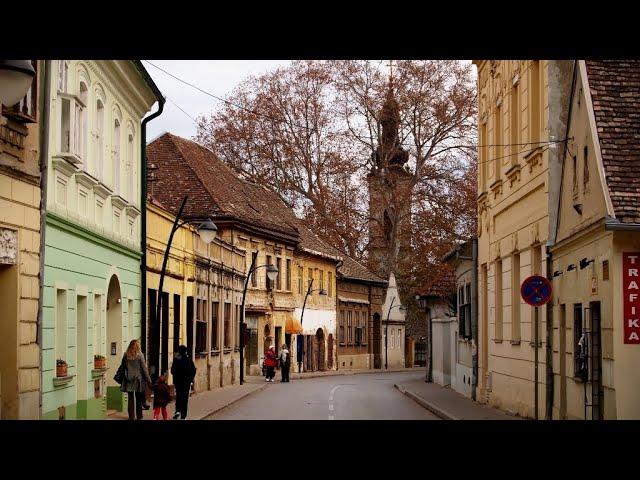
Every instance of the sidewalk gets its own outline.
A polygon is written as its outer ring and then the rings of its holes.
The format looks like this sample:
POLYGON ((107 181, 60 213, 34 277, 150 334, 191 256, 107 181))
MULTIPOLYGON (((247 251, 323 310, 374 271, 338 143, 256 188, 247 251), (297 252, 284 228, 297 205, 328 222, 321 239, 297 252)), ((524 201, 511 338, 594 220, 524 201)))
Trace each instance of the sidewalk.
POLYGON ((433 383, 426 383, 423 379, 419 379, 393 385, 399 390, 425 408, 444 420, 524 420, 519 417, 508 415, 499 410, 475 402, 468 398, 461 395, 452 389, 433 383))
MULTIPOLYGON (((379 369, 364 369, 342 370, 332 370, 324 371, 306 372, 298 373, 294 372, 290 372, 290 376, 291 380, 296 380, 329 376, 347 375, 368 374, 396 373, 399 372, 415 372, 426 371, 426 367, 414 367, 412 368, 388 369, 389 370, 379 369)), ((276 379, 279 378, 279 369, 276 375, 276 379)), ((263 382, 265 377, 253 377, 262 379, 263 382)))
MULTIPOLYGON (((211 415, 245 397, 266 387, 269 384, 265 382, 260 383, 247 381, 242 385, 234 385, 217 388, 213 390, 194 394, 190 397, 188 405, 188 416, 187 420, 202 420, 211 415)), ((127 412, 120 412, 114 411, 107 415, 107 420, 127 420, 128 416, 127 412)), ((153 407, 143 412, 143 420, 153 420, 153 407)), ((173 416, 175 405, 175 401, 167 407, 169 418, 173 416)))

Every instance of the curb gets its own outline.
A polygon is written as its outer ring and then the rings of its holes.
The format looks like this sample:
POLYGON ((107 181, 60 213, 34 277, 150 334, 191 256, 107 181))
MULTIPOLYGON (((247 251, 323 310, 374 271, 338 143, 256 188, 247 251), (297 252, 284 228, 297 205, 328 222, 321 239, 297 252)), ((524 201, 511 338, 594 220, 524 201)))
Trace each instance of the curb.
POLYGON ((461 420, 461 419, 450 413, 442 409, 433 403, 425 400, 412 392, 407 390, 403 386, 398 384, 394 384, 394 387, 402 393, 413 400, 421 406, 426 409, 430 411, 434 414, 440 418, 444 420, 461 420))
POLYGON ((207 418, 241 400, 253 394, 261 391, 265 389, 268 385, 266 383, 255 389, 245 393, 226 404, 216 408, 213 410, 199 417, 193 420, 204 420, 207 418))

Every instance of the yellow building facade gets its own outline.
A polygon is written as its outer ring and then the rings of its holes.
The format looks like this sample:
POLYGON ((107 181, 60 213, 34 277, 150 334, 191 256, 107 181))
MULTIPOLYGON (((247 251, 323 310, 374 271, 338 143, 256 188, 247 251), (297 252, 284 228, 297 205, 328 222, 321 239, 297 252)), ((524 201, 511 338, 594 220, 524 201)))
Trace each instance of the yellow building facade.
POLYGON ((196 365, 195 391, 210 390, 239 382, 239 312, 245 265, 245 253, 217 237, 209 246, 202 241, 193 226, 185 225, 178 229, 174 235, 168 259, 163 286, 163 306, 159 321, 157 317, 157 308, 159 281, 166 246, 175 217, 164 209, 157 201, 151 200, 147 203, 147 289, 148 301, 147 324, 143 335, 147 359, 152 377, 170 369, 174 353, 181 344, 186 345, 196 365))
POLYGON ((26 97, 15 106, 1 106, 0 119, 0 419, 40 419, 40 349, 38 343, 38 299, 40 295, 39 271, 40 257, 40 204, 41 200, 40 177, 40 147, 39 102, 45 61, 33 61, 36 76, 26 97))
POLYGON ((520 284, 528 275, 546 273, 545 246, 548 234, 548 107, 548 61, 498 61, 482 60, 473 62, 478 67, 479 129, 478 185, 479 247, 479 400, 522 416, 532 417, 534 406, 535 348, 539 350, 538 404, 545 405, 543 332, 546 328, 546 312, 542 307, 538 313, 539 344, 534 343, 534 310, 520 299, 520 284))

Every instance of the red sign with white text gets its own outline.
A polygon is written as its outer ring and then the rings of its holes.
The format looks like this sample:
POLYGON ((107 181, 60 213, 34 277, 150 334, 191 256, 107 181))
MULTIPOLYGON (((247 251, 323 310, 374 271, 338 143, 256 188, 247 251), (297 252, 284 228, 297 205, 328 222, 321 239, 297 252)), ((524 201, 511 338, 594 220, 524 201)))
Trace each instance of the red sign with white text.
POLYGON ((624 344, 640 344, 640 252, 634 253, 623 253, 623 292, 624 332, 624 344))

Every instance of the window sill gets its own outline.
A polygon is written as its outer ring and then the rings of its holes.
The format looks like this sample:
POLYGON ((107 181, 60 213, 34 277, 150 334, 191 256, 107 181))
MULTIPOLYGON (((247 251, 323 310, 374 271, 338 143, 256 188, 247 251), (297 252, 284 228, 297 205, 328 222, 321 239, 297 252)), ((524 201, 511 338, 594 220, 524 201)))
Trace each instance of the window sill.
POLYGON ((213 350, 210 352, 211 356, 218 356, 220 354, 220 350, 213 350))
MULTIPOLYGON (((543 344, 543 342, 539 341, 537 346, 539 347, 537 348, 541 348, 543 344)), ((533 349, 535 346, 535 342, 529 342, 529 344, 533 349)))
POLYGON ((109 368, 104 368, 100 369, 92 369, 91 371, 92 379, 94 379, 94 380, 98 378, 104 377, 108 369, 109 368))
POLYGON ((194 354, 196 359, 208 357, 208 353, 204 352, 199 352, 194 354))
POLYGON ((223 351, 224 351, 225 354, 231 353, 232 349, 233 348, 227 347, 225 347, 223 351))
POLYGON ((510 340, 510 344, 513 345, 521 345, 521 340, 510 340))
POLYGON ((493 339, 493 342, 496 343, 501 343, 504 341, 501 339, 493 339))
POLYGON ((53 383, 54 387, 58 387, 63 386, 68 384, 72 381, 75 376, 76 375, 68 375, 64 377, 54 377, 53 379, 53 383))

